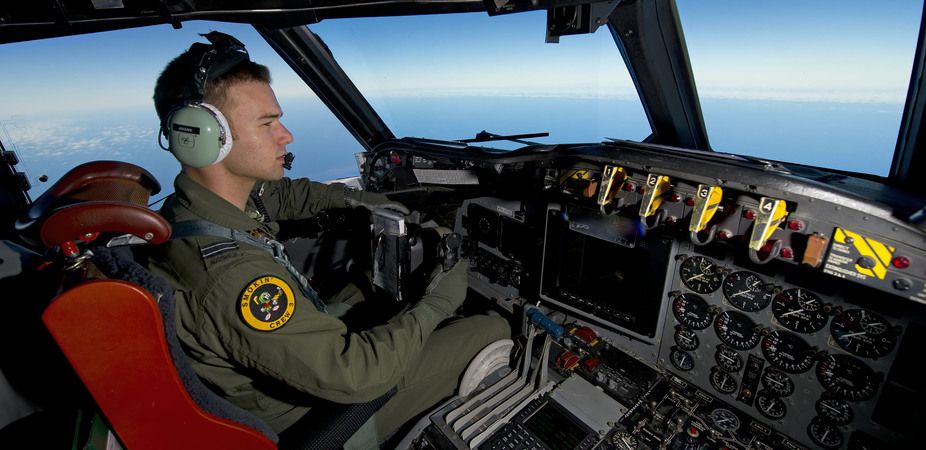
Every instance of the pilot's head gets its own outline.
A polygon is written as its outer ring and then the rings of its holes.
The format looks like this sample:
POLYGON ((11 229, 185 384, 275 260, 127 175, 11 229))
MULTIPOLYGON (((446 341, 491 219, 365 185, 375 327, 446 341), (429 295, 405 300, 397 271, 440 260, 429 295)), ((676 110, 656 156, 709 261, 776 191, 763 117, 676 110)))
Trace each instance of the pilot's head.
MULTIPOLYGON (((158 78, 154 93, 155 107, 161 123, 161 131, 167 139, 168 148, 185 167, 201 168, 219 164, 230 154, 233 146, 237 148, 257 146, 274 148, 264 149, 265 158, 275 159, 278 152, 285 154, 285 146, 293 138, 278 120, 282 113, 270 86, 270 76, 268 68, 250 60, 243 44, 232 37, 217 31, 204 35, 211 44, 196 43, 169 63, 158 78), (258 136, 254 133, 266 125, 273 125, 274 136, 258 136)), ((277 178, 271 174, 266 174, 269 178, 277 178)))

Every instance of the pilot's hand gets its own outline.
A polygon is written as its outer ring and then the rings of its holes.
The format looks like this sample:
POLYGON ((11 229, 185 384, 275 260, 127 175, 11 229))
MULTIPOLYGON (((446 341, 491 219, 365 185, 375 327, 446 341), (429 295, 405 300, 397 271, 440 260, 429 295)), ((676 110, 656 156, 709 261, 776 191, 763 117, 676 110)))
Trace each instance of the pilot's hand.
POLYGON ((452 315, 461 306, 465 299, 468 285, 467 279, 469 264, 467 259, 463 258, 448 271, 444 271, 439 263, 432 273, 432 277, 425 291, 422 302, 433 306, 448 316, 452 315))
POLYGON ((368 210, 372 211, 373 208, 377 207, 389 209, 400 213, 404 215, 410 214, 410 210, 405 206, 398 202, 391 200, 383 194, 354 189, 350 189, 345 192, 345 198, 348 205, 353 208, 362 207, 368 210))

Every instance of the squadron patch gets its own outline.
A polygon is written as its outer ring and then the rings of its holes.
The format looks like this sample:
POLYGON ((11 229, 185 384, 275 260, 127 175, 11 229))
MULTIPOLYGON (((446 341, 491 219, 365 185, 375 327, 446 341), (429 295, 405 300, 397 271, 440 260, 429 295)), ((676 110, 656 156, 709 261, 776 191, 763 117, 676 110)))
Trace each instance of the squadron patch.
POLYGON ((268 275, 253 280, 243 291, 239 300, 239 309, 242 317, 246 324, 259 331, 273 331, 285 325, 292 316, 295 308, 295 297, 292 290, 287 283, 278 277, 268 275))

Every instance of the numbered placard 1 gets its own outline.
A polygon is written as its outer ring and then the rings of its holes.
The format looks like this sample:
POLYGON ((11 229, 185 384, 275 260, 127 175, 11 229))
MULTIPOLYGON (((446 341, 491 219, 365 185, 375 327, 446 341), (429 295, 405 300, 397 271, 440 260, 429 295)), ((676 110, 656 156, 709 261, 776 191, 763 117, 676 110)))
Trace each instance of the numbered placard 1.
POLYGON ((623 167, 617 166, 606 165, 602 175, 602 183, 599 190, 597 202, 599 206, 604 206, 611 203, 614 195, 621 190, 627 177, 627 173, 623 167))

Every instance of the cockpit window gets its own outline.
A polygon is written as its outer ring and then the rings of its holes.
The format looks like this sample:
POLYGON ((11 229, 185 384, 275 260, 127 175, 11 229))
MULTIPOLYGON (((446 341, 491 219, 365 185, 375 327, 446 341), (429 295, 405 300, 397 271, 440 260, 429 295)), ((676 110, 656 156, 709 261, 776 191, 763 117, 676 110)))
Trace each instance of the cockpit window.
POLYGON ((919 1, 875 2, 841 0, 765 2, 678 0, 678 8, 711 145, 714 150, 770 159, 886 176, 890 169, 909 83, 923 4, 919 1))
MULTIPOLYGON (((309 27, 326 42, 337 60, 396 136, 455 140, 472 138, 480 131, 503 135, 549 132, 549 137, 529 140, 541 143, 599 142, 609 137, 640 140, 648 136, 651 130, 627 69, 607 27, 601 27, 592 35, 563 36, 558 43, 545 43, 546 14, 541 12, 490 17, 484 13, 340 20, 326 20, 309 27)), ((488 146, 513 149, 521 144, 492 142, 488 146)))
POLYGON ((82 163, 97 160, 116 160, 134 163, 152 172, 162 186, 160 197, 173 191, 173 180, 180 166, 171 155, 159 147, 157 135, 159 124, 152 99, 155 80, 168 62, 196 42, 207 42, 199 34, 217 30, 233 35, 245 44, 253 60, 270 67, 274 89, 285 114, 283 122, 294 135, 294 142, 287 148, 297 156, 289 176, 310 178, 321 181, 359 175, 354 154, 363 148, 306 85, 279 57, 251 26, 225 23, 188 21, 178 31, 167 25, 0 45, 0 59, 4 62, 0 77, 0 137, 6 149, 16 151, 20 163, 16 169, 25 173, 32 187, 28 194, 34 199, 70 169, 82 163))

